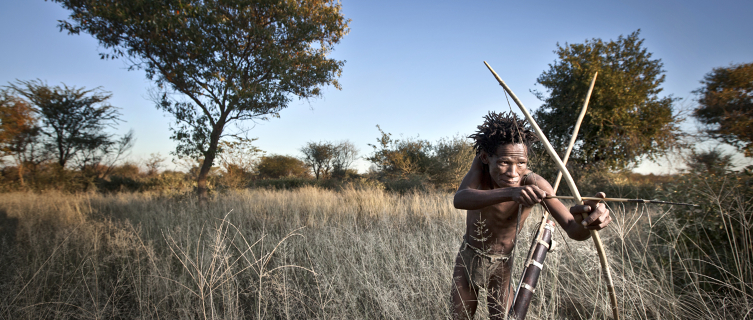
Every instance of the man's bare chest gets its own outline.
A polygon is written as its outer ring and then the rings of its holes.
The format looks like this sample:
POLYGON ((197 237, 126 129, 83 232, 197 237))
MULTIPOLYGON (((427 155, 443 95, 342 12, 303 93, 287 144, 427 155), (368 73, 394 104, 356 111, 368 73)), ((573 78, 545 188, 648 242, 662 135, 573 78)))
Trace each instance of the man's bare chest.
POLYGON ((531 211, 531 207, 520 207, 518 203, 511 201, 486 207, 480 210, 472 211, 468 211, 467 229, 466 232, 470 237, 469 243, 480 248, 486 248, 494 252, 502 252, 509 253, 513 245, 514 239, 516 234, 523 225, 525 220, 531 211))
POLYGON ((511 221, 515 221, 519 217, 527 216, 527 214, 531 211, 531 207, 521 206, 515 202, 511 201, 501 203, 483 208, 479 212, 482 217, 489 220, 503 222, 511 221))

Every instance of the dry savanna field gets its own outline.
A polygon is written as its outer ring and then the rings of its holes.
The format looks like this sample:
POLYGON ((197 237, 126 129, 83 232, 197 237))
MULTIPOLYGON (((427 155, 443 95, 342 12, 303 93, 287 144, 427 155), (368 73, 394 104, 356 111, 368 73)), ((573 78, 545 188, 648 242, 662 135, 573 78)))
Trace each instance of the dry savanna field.
MULTIPOLYGON (((392 193, 378 188, 347 188, 338 191, 309 186, 291 190, 251 189, 215 194, 208 204, 199 206, 191 196, 161 196, 155 193, 71 194, 53 192, 0 194, 0 227, 2 231, 0 258, 0 319, 444 319, 448 318, 451 267, 463 233, 464 211, 453 208, 452 194, 443 192, 392 193)), ((750 252, 737 249, 751 246, 748 198, 737 208, 718 208, 721 218, 718 230, 735 248, 716 247, 715 251, 698 254, 702 239, 684 240, 689 226, 678 223, 675 207, 610 205, 615 222, 600 234, 605 243, 619 299, 620 313, 624 319, 749 319, 752 306, 750 252), (723 252, 733 252, 732 257, 718 257, 723 252), (717 261, 732 261, 721 266, 717 261)), ((601 271, 592 241, 576 242, 562 238, 563 232, 554 232, 560 248, 548 255, 528 319, 602 319, 611 315, 605 284, 596 277, 583 277, 601 271)), ((541 213, 537 207, 521 233, 516 256, 516 279, 541 213)), ((483 319, 486 311, 482 306, 476 319, 483 319)))
MULTIPOLYGON (((465 211, 454 208, 453 193, 461 186, 523 185, 529 169, 550 182, 561 169, 572 192, 588 196, 603 190, 608 197, 664 200, 664 204, 608 202, 614 222, 600 232, 614 283, 620 319, 753 319, 753 70, 751 41, 753 1, 662 3, 647 10, 624 1, 591 3, 455 2, 300 0, 294 1, 204 0, 48 0, 0 2, 0 22, 5 50, 0 51, 0 256, 0 319, 451 319, 452 268, 465 230, 465 211), (458 133, 432 141, 426 138, 454 131, 458 133), (698 203, 698 208, 665 203, 698 203)), ((527 315, 527 319, 610 319, 614 314, 594 242, 568 240, 559 226, 552 236, 559 246, 548 254, 527 315)), ((515 240, 513 282, 516 286, 544 209, 536 206, 515 240)), ((482 302, 475 319, 489 319, 488 307, 482 302)), ((486 222, 480 219, 475 230, 483 239, 486 222)), ((553 194, 569 196, 569 189, 554 187, 553 194)))

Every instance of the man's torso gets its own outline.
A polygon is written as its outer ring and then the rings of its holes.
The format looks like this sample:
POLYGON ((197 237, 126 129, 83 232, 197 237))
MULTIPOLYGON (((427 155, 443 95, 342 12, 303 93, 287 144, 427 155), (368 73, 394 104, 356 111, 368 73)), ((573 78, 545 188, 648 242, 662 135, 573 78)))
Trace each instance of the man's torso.
MULTIPOLYGON (((512 200, 483 208, 479 210, 467 210, 465 240, 472 246, 490 254, 508 254, 512 252, 516 235, 531 211, 532 207, 521 206, 512 200)), ((533 184, 530 177, 535 175, 529 170, 520 180, 520 186, 533 184)), ((485 184, 479 189, 488 190, 492 189, 491 185, 485 184)))

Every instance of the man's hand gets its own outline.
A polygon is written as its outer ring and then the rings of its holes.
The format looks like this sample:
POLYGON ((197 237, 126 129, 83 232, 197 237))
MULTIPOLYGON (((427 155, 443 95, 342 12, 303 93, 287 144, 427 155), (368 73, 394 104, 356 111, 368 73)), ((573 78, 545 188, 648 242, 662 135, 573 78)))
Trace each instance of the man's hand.
MULTIPOLYGON (((606 227, 612 220, 608 210, 604 204, 598 201, 590 200, 586 200, 583 205, 577 205, 570 208, 570 211, 576 221, 589 230, 600 230, 606 227), (581 213, 589 213, 588 217, 584 219, 581 213)), ((599 192, 594 196, 600 198, 606 198, 606 196, 603 192, 599 192)))
POLYGON ((529 207, 541 202, 547 196, 546 192, 535 185, 528 185, 526 186, 513 188, 513 192, 512 197, 514 201, 525 206, 529 207))

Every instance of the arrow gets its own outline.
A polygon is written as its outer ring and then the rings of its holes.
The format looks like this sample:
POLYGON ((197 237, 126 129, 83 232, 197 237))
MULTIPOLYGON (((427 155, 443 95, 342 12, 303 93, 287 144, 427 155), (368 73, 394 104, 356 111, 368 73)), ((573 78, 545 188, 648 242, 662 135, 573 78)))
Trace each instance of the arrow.
MULTIPOLYGON (((656 200, 638 199, 616 198, 609 198, 587 197, 581 197, 582 200, 608 201, 613 202, 620 202, 643 203, 661 204, 678 205, 690 206, 697 207, 701 206, 695 204, 681 203, 672 202, 656 200)), ((571 196, 546 196, 545 199, 566 199, 575 200, 575 197, 571 196)))

